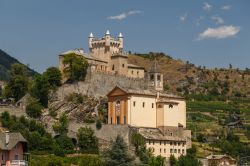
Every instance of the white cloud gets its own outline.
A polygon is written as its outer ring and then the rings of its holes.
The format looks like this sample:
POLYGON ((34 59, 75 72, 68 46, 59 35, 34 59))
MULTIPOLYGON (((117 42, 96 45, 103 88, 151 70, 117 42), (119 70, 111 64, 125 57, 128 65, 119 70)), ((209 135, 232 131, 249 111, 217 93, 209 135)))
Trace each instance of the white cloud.
POLYGON ((180 16, 180 21, 182 21, 182 22, 186 20, 188 15, 186 12, 184 15, 180 16))
POLYGON ((223 18, 222 18, 218 16, 213 16, 210 18, 216 22, 216 24, 223 24, 224 22, 223 18))
POLYGON ((205 18, 202 16, 200 16, 196 21, 196 26, 199 26, 201 21, 205 18))
POLYGON ((211 5, 206 2, 204 2, 203 5, 203 9, 207 11, 210 11, 212 9, 212 5, 211 5))
POLYGON ((122 20, 126 18, 130 15, 140 14, 142 12, 138 10, 132 10, 134 11, 125 12, 118 15, 112 16, 107 17, 107 19, 114 20, 122 20))
POLYGON ((217 28, 207 28, 204 32, 200 33, 197 39, 198 40, 206 39, 210 38, 221 39, 230 37, 234 36, 240 31, 240 27, 229 25, 231 26, 221 26, 217 28))
POLYGON ((230 10, 231 8, 231 6, 229 5, 224 5, 226 6, 222 6, 221 9, 224 10, 230 10))

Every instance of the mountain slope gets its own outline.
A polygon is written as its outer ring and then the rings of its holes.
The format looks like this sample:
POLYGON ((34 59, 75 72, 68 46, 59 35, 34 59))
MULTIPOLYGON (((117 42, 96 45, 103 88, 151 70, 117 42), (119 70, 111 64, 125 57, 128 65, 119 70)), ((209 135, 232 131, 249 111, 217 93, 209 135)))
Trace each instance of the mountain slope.
MULTIPOLYGON (((2 50, 0 48, 0 80, 7 81, 9 78, 9 72, 8 72, 10 69, 12 64, 16 63, 20 63, 21 64, 18 60, 12 57, 8 54, 2 50)), ((29 68, 28 67, 28 71, 30 75, 34 75, 36 72, 33 70, 29 68)))
MULTIPOLYGON (((172 57, 168 56, 163 53, 154 53, 154 57, 156 56, 159 67, 164 76, 165 90, 169 90, 174 92, 178 92, 184 94, 219 94, 225 96, 246 97, 246 96, 250 97, 250 71, 247 67, 245 70, 234 69, 234 68, 207 69, 204 67, 198 66, 198 67, 190 63, 179 60, 173 59, 172 57)), ((133 54, 129 55, 129 62, 136 65, 143 66, 147 70, 149 70, 153 60, 152 54, 133 54)))

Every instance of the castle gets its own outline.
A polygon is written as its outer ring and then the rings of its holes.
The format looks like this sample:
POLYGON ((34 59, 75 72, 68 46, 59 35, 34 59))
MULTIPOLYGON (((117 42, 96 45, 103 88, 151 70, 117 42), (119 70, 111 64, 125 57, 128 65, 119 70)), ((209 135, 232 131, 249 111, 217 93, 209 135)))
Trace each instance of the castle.
POLYGON ((91 72, 104 72, 108 73, 113 74, 123 75, 127 77, 138 78, 144 78, 145 76, 145 69, 142 67, 131 64, 128 63, 128 54, 123 50, 124 40, 123 35, 120 33, 117 39, 112 37, 109 31, 107 31, 103 37, 99 39, 95 38, 91 32, 88 38, 89 53, 86 53, 81 49, 70 50, 63 53, 59 55, 59 69, 63 72, 64 67, 63 62, 63 56, 72 53, 82 56, 87 59, 91 69, 91 72))
POLYGON ((116 86, 107 94, 108 100, 108 125, 128 125, 134 131, 141 134, 146 139, 146 147, 152 149, 154 154, 163 156, 169 158, 171 154, 177 157, 186 154, 186 149, 191 147, 191 131, 186 129, 186 104, 185 99, 179 96, 168 94, 163 91, 163 75, 157 65, 157 61, 153 61, 150 69, 146 72, 144 68, 139 66, 133 65, 128 63, 128 54, 125 53, 123 49, 124 41, 123 35, 120 33, 117 39, 111 37, 109 30, 101 39, 96 39, 91 32, 88 39, 89 41, 89 53, 86 53, 81 49, 70 50, 59 55, 59 67, 62 73, 64 69, 63 60, 64 55, 72 53, 84 57, 88 62, 91 73, 103 73, 113 75, 118 79, 118 75, 123 77, 134 78, 130 81, 142 80, 148 83, 147 88, 140 89, 133 87, 124 87, 116 86))

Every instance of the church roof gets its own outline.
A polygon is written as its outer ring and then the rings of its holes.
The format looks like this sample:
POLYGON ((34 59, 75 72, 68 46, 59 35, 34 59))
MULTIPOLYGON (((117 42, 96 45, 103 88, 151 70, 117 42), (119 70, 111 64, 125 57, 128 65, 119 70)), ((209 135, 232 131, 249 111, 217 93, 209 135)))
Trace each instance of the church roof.
POLYGON ((184 98, 173 94, 169 94, 161 92, 155 91, 157 90, 149 89, 136 89, 121 87, 117 86, 111 90, 107 95, 108 96, 112 94, 112 92, 113 92, 117 89, 119 89, 125 93, 130 94, 140 95, 153 96, 157 96, 157 93, 159 93, 159 96, 162 97, 171 98, 184 99, 184 98))
POLYGON ((159 68, 157 60, 155 59, 152 63, 150 67, 149 72, 154 73, 160 73, 160 68, 159 68))

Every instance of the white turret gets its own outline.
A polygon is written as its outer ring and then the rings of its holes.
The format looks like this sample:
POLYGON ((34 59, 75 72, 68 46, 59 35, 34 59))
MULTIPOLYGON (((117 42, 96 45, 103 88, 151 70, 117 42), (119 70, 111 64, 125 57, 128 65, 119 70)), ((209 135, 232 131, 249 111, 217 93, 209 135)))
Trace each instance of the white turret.
POLYGON ((93 41, 94 37, 92 31, 89 35, 89 49, 92 49, 92 43, 91 42, 93 41))
POLYGON ((120 44, 119 47, 120 51, 122 51, 123 47, 123 37, 122 33, 119 33, 118 38, 119 42, 120 40, 120 44))
POLYGON ((109 30, 107 30, 105 35, 110 35, 110 34, 109 30))

